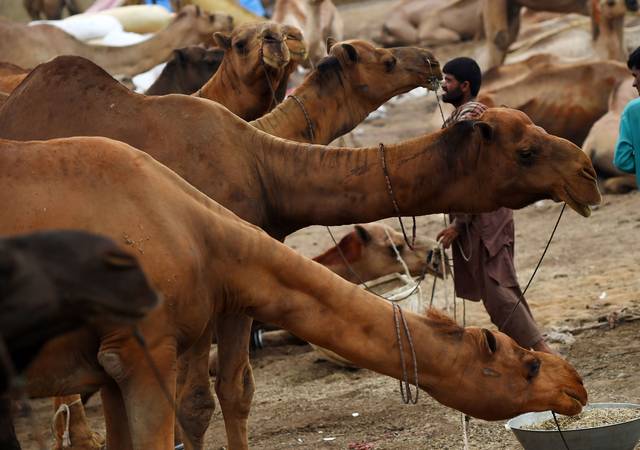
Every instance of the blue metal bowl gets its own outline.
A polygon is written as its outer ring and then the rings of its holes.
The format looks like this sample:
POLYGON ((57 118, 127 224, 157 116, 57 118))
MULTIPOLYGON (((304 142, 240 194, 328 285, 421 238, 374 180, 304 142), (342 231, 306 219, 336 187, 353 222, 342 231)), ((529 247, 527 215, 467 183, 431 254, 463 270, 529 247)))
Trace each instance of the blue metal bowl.
MULTIPOLYGON (((611 425, 566 431, 562 432, 570 450, 633 450, 640 439, 640 416, 636 419, 611 425)), ((520 443, 525 450, 566 450, 559 433, 557 430, 535 430, 523 429, 522 427, 537 424, 552 418, 551 411, 537 413, 529 413, 518 416, 508 421, 505 427, 513 432, 520 443)), ((586 406, 585 410, 604 408, 617 408, 640 409, 640 404, 624 403, 594 403, 586 406)))

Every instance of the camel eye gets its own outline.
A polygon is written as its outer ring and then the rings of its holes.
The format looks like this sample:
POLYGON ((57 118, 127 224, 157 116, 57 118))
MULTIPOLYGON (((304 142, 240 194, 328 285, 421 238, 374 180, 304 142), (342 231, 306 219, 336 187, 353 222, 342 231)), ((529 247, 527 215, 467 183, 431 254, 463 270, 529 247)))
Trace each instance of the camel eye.
POLYGON ((531 380, 536 377, 539 373, 541 363, 539 359, 536 358, 528 364, 528 369, 527 380, 531 380))
POLYGON ((234 45, 237 51, 241 52, 245 52, 244 51, 246 47, 246 41, 237 41, 234 45))
POLYGON ((396 64, 396 58, 394 57, 392 57, 384 61, 385 68, 387 72, 389 72, 393 70, 396 64))
POLYGON ((534 150, 530 148, 526 148, 528 149, 523 149, 518 151, 518 159, 520 164, 528 167, 532 165, 534 163, 535 155, 536 154, 534 150))

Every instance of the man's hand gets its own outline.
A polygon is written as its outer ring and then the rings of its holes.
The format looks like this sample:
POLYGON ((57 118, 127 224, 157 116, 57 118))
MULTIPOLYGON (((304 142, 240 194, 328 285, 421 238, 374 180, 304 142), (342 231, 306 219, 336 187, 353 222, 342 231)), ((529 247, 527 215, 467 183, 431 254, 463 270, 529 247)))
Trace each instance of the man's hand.
POLYGON ((450 226, 440 231, 437 236, 437 240, 441 242, 444 248, 449 248, 451 244, 459 235, 458 231, 454 225, 450 225, 450 226))

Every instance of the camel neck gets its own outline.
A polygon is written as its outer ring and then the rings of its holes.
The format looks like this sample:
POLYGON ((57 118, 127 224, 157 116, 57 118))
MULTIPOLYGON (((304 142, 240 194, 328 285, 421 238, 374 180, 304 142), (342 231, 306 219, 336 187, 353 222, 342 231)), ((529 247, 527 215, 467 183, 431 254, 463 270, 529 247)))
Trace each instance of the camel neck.
MULTIPOLYGON (((382 152, 378 146, 358 149, 352 148, 333 148, 304 144, 295 144, 276 139, 267 139, 260 156, 256 155, 263 185, 267 187, 269 223, 262 225, 271 235, 281 238, 298 229, 311 225, 338 225, 373 221, 396 215, 382 167, 382 152)), ((482 195, 483 175, 471 167, 474 163, 477 145, 458 141, 464 148, 452 149, 449 155, 446 142, 453 130, 444 130, 383 148, 395 199, 403 216, 455 211, 488 211, 498 208, 494 201, 482 195), (470 197, 469 192, 477 193, 470 197)))
POLYGON ((362 105, 354 95, 350 95, 347 91, 348 82, 338 82, 339 74, 331 74, 323 77, 315 71, 294 93, 295 98, 289 97, 270 113, 250 123, 255 127, 272 135, 295 141, 327 145, 336 138, 350 131, 366 118, 371 109, 371 105, 362 105))
POLYGON ((83 45, 83 54, 79 55, 91 60, 101 67, 107 68, 111 74, 124 75, 133 75, 144 72, 169 59, 176 43, 186 46, 185 36, 192 33, 190 20, 177 20, 148 40, 132 45, 120 47, 92 45, 83 45))

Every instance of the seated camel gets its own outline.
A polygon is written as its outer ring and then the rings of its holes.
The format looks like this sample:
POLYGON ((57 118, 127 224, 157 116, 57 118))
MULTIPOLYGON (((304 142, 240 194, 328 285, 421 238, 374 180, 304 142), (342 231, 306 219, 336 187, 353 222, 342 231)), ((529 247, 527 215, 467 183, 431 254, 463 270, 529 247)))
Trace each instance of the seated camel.
MULTIPOLYGON (((142 321, 139 328, 146 341, 149 355, 171 397, 176 394, 176 358, 182 353, 190 371, 203 371, 203 377, 187 377, 191 389, 180 395, 178 419, 194 408, 198 410, 184 424, 189 431, 193 448, 202 448, 202 436, 193 430, 209 421, 211 402, 206 358, 213 328, 217 333, 221 363, 233 353, 248 351, 227 320, 241 313, 286 329, 308 341, 327 348, 364 367, 398 378, 402 376, 393 327, 375 325, 394 318, 390 304, 356 287, 286 247, 206 197, 149 156, 115 140, 85 137, 31 142, 1 141, 0 175, 7 185, 0 192, 0 203, 12 206, 0 217, 0 233, 28 232, 41 228, 79 228, 113 237, 137 251, 143 268, 166 301, 142 321)), ((387 158, 396 176, 399 204, 429 212, 449 210, 489 211, 498 206, 520 207, 542 198, 562 199, 583 215, 600 199, 588 158, 574 145, 540 131, 518 110, 496 109, 485 112, 480 121, 459 123, 453 128, 387 148, 387 158), (413 198, 407 197, 405 183, 400 181, 398 165, 417 173, 419 189, 410 188, 413 198)), ((444 404, 485 420, 504 419, 527 411, 552 410, 565 414, 577 414, 588 398, 576 371, 560 357, 522 349, 502 333, 458 326, 432 313, 428 318, 404 312, 418 359, 418 385, 444 404), (461 373, 463 363, 466 377, 452 377, 451 373, 461 373), (434 354, 445 345, 450 351, 434 354)), ((86 329, 50 342, 36 359, 26 375, 31 396, 77 393, 101 385, 107 428, 107 448, 173 449, 173 413, 143 352, 127 328, 103 326, 86 329)), ((328 172, 332 180, 363 180, 368 189, 385 193, 378 147, 355 150, 292 143, 263 134, 237 119, 232 143, 247 156, 244 167, 265 168, 276 154, 284 157, 280 178, 261 178, 278 184, 273 194, 309 185, 313 174, 328 172), (313 160, 326 170, 308 171, 313 160), (354 162, 360 170, 343 170, 354 162)), ((349 211, 364 208, 373 215, 389 213, 370 206, 386 195, 344 195, 347 185, 323 183, 329 210, 343 212, 336 202, 349 202, 349 211)), ((215 387, 225 414, 237 400, 233 390, 224 390, 220 376, 215 387)), ((241 366, 230 372, 230 380, 242 386, 253 385, 250 368, 241 366)), ((192 114, 194 126, 212 123, 202 114, 192 114)), ((245 441, 228 443, 231 448, 246 448, 245 441)), ((406 360, 411 360, 409 346, 404 344, 406 360)), ((219 136, 214 145, 224 145, 225 136, 219 136)), ((255 170, 241 170, 237 173, 255 174, 255 170)), ((210 105, 198 100, 201 109, 210 105)))
POLYGON ((0 239, 0 303, 3 313, 0 317, 0 343, 8 352, 10 361, 0 358, 0 449, 20 449, 11 420, 11 400, 5 394, 11 383, 11 377, 24 371, 46 343, 57 336, 77 329, 86 324, 111 322, 120 324, 135 323, 157 304, 157 298, 135 258, 119 248, 110 239, 79 231, 50 231, 0 239))
POLYGON ((594 122, 606 113, 609 95, 618 83, 628 77, 628 70, 624 64, 614 61, 599 61, 555 62, 551 56, 539 55, 522 62, 498 67, 487 72, 483 79, 483 84, 477 100, 489 106, 503 105, 522 110, 538 125, 542 127, 548 132, 563 137, 581 146, 594 122))
POLYGON ((23 0, 23 4, 29 15, 34 20, 38 20, 42 18, 56 20, 62 18, 62 14, 65 7, 67 8, 69 15, 79 14, 81 11, 75 0, 23 0))
POLYGON ((399 0, 383 24, 380 36, 375 39, 385 46, 410 45, 417 45, 432 46, 455 43, 481 36, 482 32, 482 18, 479 0, 399 0))
POLYGON ((520 9, 524 6, 535 11, 548 11, 564 13, 576 13, 591 16, 592 21, 592 36, 595 51, 600 58, 623 60, 626 53, 623 46, 623 40, 624 14, 628 11, 638 11, 638 4, 636 0, 481 0, 483 5, 482 10, 486 38, 485 45, 485 51, 481 66, 486 70, 498 66, 504 61, 508 48, 517 39, 520 22, 520 9))
POLYGON ((0 19, 0 54, 3 60, 21 67, 30 68, 62 54, 82 56, 91 60, 113 74, 131 76, 148 70, 169 58, 173 49, 208 41, 214 32, 229 30, 232 24, 230 17, 223 14, 208 14, 195 7, 187 7, 179 13, 171 24, 152 38, 138 44, 122 47, 94 46, 79 41, 58 28, 48 25, 28 25, 0 19))
POLYGON ((633 85, 633 79, 629 78, 622 82, 611 92, 608 111, 594 123, 582 146, 583 151, 590 157, 599 175, 607 178, 602 185, 604 192, 611 193, 625 193, 637 189, 636 177, 621 171, 613 165, 614 154, 619 132, 621 114, 628 102, 637 97, 638 93, 633 85))
POLYGON ((313 68, 327 53, 326 43, 328 38, 340 41, 343 37, 343 24, 340 14, 331 0, 276 0, 272 20, 276 22, 296 27, 302 30, 304 38, 308 46, 308 56, 310 64, 313 68))

